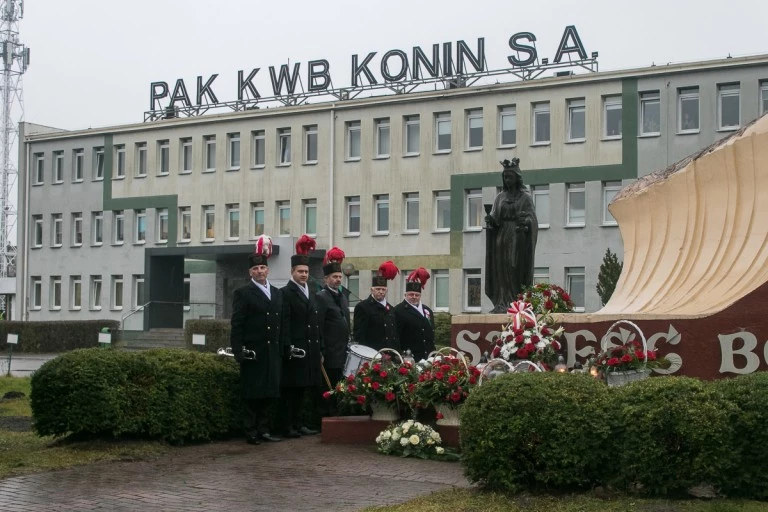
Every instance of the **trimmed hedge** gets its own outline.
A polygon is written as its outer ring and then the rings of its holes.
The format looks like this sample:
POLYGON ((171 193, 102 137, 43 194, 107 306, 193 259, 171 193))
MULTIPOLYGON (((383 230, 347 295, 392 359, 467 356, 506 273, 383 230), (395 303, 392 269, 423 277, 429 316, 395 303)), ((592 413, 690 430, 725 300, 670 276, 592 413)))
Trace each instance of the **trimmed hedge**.
POLYGON ((59 353, 81 348, 98 347, 98 333, 105 327, 109 328, 112 333, 112 344, 116 343, 119 330, 120 322, 111 320, 94 320, 90 321, 42 321, 38 322, 12 321, 0 321, 0 351, 8 351, 7 333, 19 334, 19 343, 13 347, 14 352, 31 353, 59 353))
POLYGON ((201 441, 224 436, 241 427, 243 415, 238 365, 232 359, 178 349, 156 349, 140 352, 130 352, 96 349, 83 349, 70 352, 45 363, 32 377, 30 398, 35 430, 39 435, 126 436, 158 439, 176 443, 188 441, 201 441))
POLYGON ((219 348, 230 346, 230 335, 231 325, 230 320, 204 319, 191 319, 186 321, 184 331, 185 342, 188 349, 203 352, 211 352, 215 353, 219 348), (204 346, 196 345, 192 344, 192 334, 204 334, 206 338, 204 346))
POLYGON ((437 348, 442 347, 451 346, 451 315, 448 313, 441 312, 439 313, 435 313, 435 324, 434 341, 437 348))
POLYGON ((768 373, 763 372, 720 381, 708 382, 685 377, 658 377, 611 389, 586 375, 564 375, 541 373, 511 374, 501 376, 474 389, 463 407, 461 419, 462 458, 468 478, 490 489, 508 492, 583 489, 604 485, 632 492, 673 496, 699 485, 710 485, 723 494, 763 500, 768 494, 768 373))

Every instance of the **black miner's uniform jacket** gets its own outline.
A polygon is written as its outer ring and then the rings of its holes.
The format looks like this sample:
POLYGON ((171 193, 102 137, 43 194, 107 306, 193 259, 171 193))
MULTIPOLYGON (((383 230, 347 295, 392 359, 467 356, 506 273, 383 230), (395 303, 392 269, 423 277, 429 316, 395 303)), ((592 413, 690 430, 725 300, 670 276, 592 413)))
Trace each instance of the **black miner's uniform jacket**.
POLYGON ((404 352, 409 348, 416 362, 426 358, 435 349, 434 340, 434 316, 432 311, 426 306, 422 304, 425 314, 423 315, 405 300, 394 307, 394 314, 396 325, 396 329, 400 350, 404 352))
POLYGON ((251 399, 278 397, 281 382, 282 350, 280 332, 281 323, 282 295, 280 290, 270 285, 271 300, 252 281, 248 284, 235 290, 233 298, 233 311, 231 319, 231 333, 230 342, 234 354, 238 354, 244 348, 257 352, 255 361, 243 360, 240 366, 240 371, 244 398, 251 399))
POLYGON ((384 306, 370 295, 368 298, 360 302, 355 306, 353 324, 353 338, 355 343, 370 347, 378 351, 385 348, 399 349, 396 338, 393 307, 388 303, 384 306))
POLYGON ((281 289, 283 295, 282 328, 283 345, 285 350, 283 366, 282 383, 283 387, 299 387, 322 386, 321 361, 321 344, 316 299, 312 293, 308 299, 294 281, 289 281, 287 285, 281 289), (302 358, 288 358, 288 353, 291 345, 306 351, 306 356, 302 358))
POLYGON ((327 369, 342 369, 345 364, 350 331, 350 320, 348 300, 343 293, 332 292, 327 285, 316 294, 317 307, 323 347, 324 364, 327 369))

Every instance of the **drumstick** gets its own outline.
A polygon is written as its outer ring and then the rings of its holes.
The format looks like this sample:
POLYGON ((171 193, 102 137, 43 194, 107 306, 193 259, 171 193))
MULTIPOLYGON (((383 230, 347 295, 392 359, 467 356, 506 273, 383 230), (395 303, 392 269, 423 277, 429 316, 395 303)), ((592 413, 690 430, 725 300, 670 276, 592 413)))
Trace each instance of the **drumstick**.
POLYGON ((323 376, 330 391, 333 391, 333 387, 330 382, 329 378, 324 367, 321 362, 321 369, 323 376))

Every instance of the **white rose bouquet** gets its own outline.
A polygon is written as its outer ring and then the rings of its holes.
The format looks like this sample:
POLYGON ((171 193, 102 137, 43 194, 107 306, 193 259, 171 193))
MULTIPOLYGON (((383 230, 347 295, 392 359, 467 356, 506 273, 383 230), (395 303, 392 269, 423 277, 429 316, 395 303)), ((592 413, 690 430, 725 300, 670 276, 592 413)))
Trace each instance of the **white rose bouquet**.
POLYGON ((453 459, 455 454, 446 451, 441 445, 442 440, 438 432, 428 426, 410 419, 396 425, 392 425, 378 435, 376 439, 377 449, 380 453, 391 455, 409 456, 427 459, 453 459))

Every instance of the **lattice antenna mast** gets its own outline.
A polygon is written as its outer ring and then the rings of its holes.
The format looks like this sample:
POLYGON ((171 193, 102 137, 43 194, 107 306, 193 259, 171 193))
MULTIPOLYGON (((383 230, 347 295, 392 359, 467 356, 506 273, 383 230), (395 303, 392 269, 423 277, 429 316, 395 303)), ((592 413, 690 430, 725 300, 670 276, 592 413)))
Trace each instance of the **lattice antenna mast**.
POLYGON ((0 5, 0 50, 3 68, 2 87, 2 127, 0 127, 0 277, 14 277, 16 268, 16 252, 15 233, 17 211, 11 200, 12 191, 15 189, 18 173, 12 153, 18 137, 18 124, 23 118, 23 98, 21 77, 28 67, 30 53, 29 49, 19 42, 19 20, 23 18, 23 0, 1 0, 0 5))

